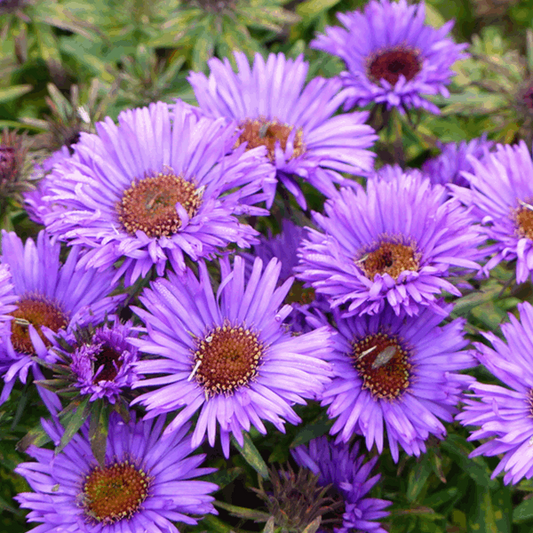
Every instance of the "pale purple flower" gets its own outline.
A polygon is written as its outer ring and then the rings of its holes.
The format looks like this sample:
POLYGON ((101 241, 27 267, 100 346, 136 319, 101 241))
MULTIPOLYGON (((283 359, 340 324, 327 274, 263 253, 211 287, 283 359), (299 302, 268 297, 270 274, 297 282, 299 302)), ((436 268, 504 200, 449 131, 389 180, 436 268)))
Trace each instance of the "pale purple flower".
POLYGON ((478 430, 473 431, 468 440, 485 440, 482 444, 472 452, 470 456, 500 456, 500 462, 492 474, 493 478, 505 471, 504 482, 516 484, 523 478, 530 479, 533 474, 533 308, 530 303, 526 302, 517 305, 520 315, 519 321, 514 315, 509 314, 510 323, 500 325, 505 341, 491 332, 482 332, 483 337, 489 341, 492 347, 480 342, 473 343, 477 351, 476 356, 489 372, 505 386, 475 382, 469 386, 473 394, 464 401, 463 411, 456 417, 464 425, 479 426, 478 430))
POLYGON ((446 201, 447 191, 443 186, 434 186, 419 172, 401 174, 395 179, 369 179, 366 190, 341 189, 337 198, 326 201, 324 208, 325 216, 314 212, 314 221, 320 230, 308 229, 308 239, 303 241, 300 251, 299 278, 311 284, 317 292, 327 296, 333 307, 345 306, 347 315, 379 313, 388 302, 398 315, 403 309, 410 315, 418 314, 425 306, 433 306, 442 289, 458 297, 462 294, 448 279, 456 273, 480 269, 476 261, 481 255, 477 248, 484 240, 466 210, 455 200, 446 201))
POLYGON ((48 230, 61 239, 88 248, 80 264, 104 271, 120 260, 115 279, 125 275, 125 285, 131 285, 155 266, 158 275, 163 275, 169 263, 176 272, 184 271, 187 256, 193 261, 210 256, 231 243, 245 248, 256 241, 257 232, 248 225, 239 221, 238 215, 265 215, 269 212, 255 205, 268 197, 262 190, 275 182, 274 171, 265 156, 265 148, 245 152, 244 147, 232 151, 236 138, 236 125, 223 120, 199 119, 182 104, 172 106, 159 102, 144 108, 123 111, 119 114, 117 126, 110 118, 96 124, 96 134, 81 133, 80 140, 73 147, 75 155, 56 164, 49 176, 48 194, 43 198, 52 208, 44 217, 48 230))
POLYGON ((446 325, 438 326, 453 307, 441 304, 441 312, 437 313, 427 308, 416 317, 398 316, 388 307, 378 315, 359 317, 341 318, 338 312, 333 313, 338 334, 334 336, 335 350, 330 361, 334 367, 334 379, 325 387, 322 397, 322 405, 328 405, 328 416, 336 419, 330 432, 338 435, 337 442, 348 442, 354 434, 364 435, 368 451, 375 443, 379 454, 383 451, 385 435, 394 461, 398 461, 400 446, 407 454, 418 456, 426 450, 425 442, 431 434, 442 439, 447 434, 443 422, 452 422, 463 391, 474 378, 456 372, 475 365, 475 359, 464 349, 468 343, 464 336, 465 319, 456 319, 446 325))
POLYGON ((325 27, 326 35, 320 35, 310 43, 311 48, 325 51, 342 59, 348 69, 339 75, 349 95, 345 105, 347 109, 357 106, 362 107, 372 103, 383 104, 388 108, 398 107, 402 112, 406 109, 419 107, 437 114, 440 109, 425 96, 439 94, 448 97, 447 87, 453 74, 451 67, 454 62, 467 56, 463 52, 468 44, 455 44, 448 35, 455 21, 449 21, 440 28, 435 29, 425 24, 425 3, 410 5, 405 1, 371 0, 365 7, 363 12, 338 13, 337 17, 344 27, 325 27))
POLYGON ((252 424, 263 435, 267 430, 262 420, 270 421, 282 433, 286 421, 297 425, 301 420, 292 408, 294 404, 305 404, 307 399, 315 399, 329 380, 330 370, 324 359, 329 354, 331 343, 329 330, 326 326, 293 338, 281 324, 292 309, 289 305, 281 306, 292 284, 292 277, 277 288, 281 265, 275 258, 263 269, 263 262, 257 257, 247 281, 245 261, 237 255, 232 268, 228 259, 220 260, 221 280, 218 290, 214 293, 206 265, 199 263, 199 279, 189 270, 182 281, 173 275, 153 282, 150 289, 145 289, 139 298, 146 309, 134 309, 146 326, 146 337, 130 340, 142 352, 156 356, 141 360, 136 367, 143 375, 154 374, 158 376, 139 381, 135 387, 156 387, 133 400, 147 408, 147 418, 170 412, 176 415, 165 431, 169 434, 199 412, 191 443, 195 447, 200 445, 207 433, 209 444, 214 446, 218 425, 224 455, 229 456, 230 433, 243 445, 242 431, 249 431, 252 424))
MULTIPOLYGON (((188 424, 167 438, 161 436, 165 420, 163 416, 155 421, 136 422, 133 415, 130 423, 124 423, 116 413, 111 413, 104 465, 99 465, 91 449, 88 423, 83 427, 57 455, 51 450, 30 446, 27 453, 36 460, 19 464, 14 471, 26 479, 33 492, 25 492, 15 496, 21 507, 30 510, 26 520, 40 523, 33 531, 37 533, 141 533, 179 533, 175 521, 193 525, 207 513, 218 514, 212 505, 213 497, 209 495, 219 487, 215 484, 195 479, 217 469, 199 467, 206 455, 189 456, 191 449, 188 424)), ((62 428, 42 420, 43 427, 54 443, 58 443, 63 433, 62 428)))
POLYGON ((347 186, 355 182, 342 176, 339 171, 357 175, 372 169, 374 154, 367 150, 377 138, 372 128, 364 123, 369 114, 358 112, 333 116, 346 97, 339 79, 324 79, 317 76, 306 85, 305 81, 309 65, 300 55, 296 60, 288 59, 282 54, 270 54, 266 61, 257 53, 251 68, 245 54, 241 52, 233 52, 239 72, 234 72, 228 59, 221 60, 214 58, 208 61, 211 72, 208 78, 202 73, 191 72, 189 78, 201 110, 208 116, 221 117, 238 121, 240 129, 238 144, 247 143, 247 149, 261 145, 267 146, 270 159, 276 168, 278 179, 296 199, 301 207, 306 208, 306 201, 296 177, 300 177, 328 197, 336 194, 335 183, 347 186))

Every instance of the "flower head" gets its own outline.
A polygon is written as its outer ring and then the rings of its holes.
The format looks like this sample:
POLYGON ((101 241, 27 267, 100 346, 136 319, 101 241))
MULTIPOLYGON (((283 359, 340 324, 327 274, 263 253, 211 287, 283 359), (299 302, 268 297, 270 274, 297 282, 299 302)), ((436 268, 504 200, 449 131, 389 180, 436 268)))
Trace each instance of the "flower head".
POLYGON ((130 389, 138 377, 134 365, 138 358, 137 348, 130 344, 127 337, 134 336, 131 321, 123 325, 116 319, 100 327, 95 328, 90 325, 71 332, 61 331, 58 339, 54 339, 54 351, 64 361, 54 365, 63 367, 58 377, 63 380, 61 388, 65 389, 64 380, 71 382, 73 388, 79 390, 80 395, 90 395, 90 401, 94 401, 100 398, 106 398, 110 403, 114 403, 120 394, 130 389))
POLYGON ((474 382, 470 387, 474 394, 467 398, 462 412, 456 417, 464 425, 481 426, 473 432, 469 440, 489 439, 472 452, 471 456, 502 456, 500 462, 492 474, 492 478, 505 471, 504 482, 516 484, 523 478, 530 479, 533 475, 533 364, 533 307, 527 302, 518 305, 520 320, 509 313, 510 323, 500 325, 505 338, 505 342, 491 332, 483 333, 484 337, 492 344, 492 348, 482 343, 474 343, 477 350, 476 357, 504 386, 474 382))
POLYGON ((463 390, 473 378, 455 372, 475 365, 475 359, 463 349, 468 343, 463 337, 464 320, 457 319, 441 327, 442 315, 450 312, 452 305, 442 307, 442 312, 438 314, 427 308, 416 317, 396 316, 389 306, 379 315, 341 319, 338 312, 333 314, 339 332, 335 337, 335 350, 331 361, 334 366, 334 379, 326 387, 322 395, 322 405, 328 405, 328 415, 336 420, 330 432, 338 435, 337 441, 347 442, 355 434, 363 434, 369 451, 375 442, 379 453, 383 450, 384 430, 385 426, 392 457, 397 462, 399 455, 398 444, 409 454, 418 456, 425 451, 425 442, 430 434, 443 438, 447 432, 441 420, 451 423, 463 390))
POLYGON ((376 138, 371 127, 364 124, 368 113, 354 113, 332 116, 344 101, 345 97, 338 79, 325 79, 317 77, 305 86, 308 65, 301 56, 294 60, 285 58, 283 54, 270 54, 266 62, 258 53, 251 68, 244 53, 234 52, 239 71, 235 74, 228 60, 211 59, 208 63, 211 69, 209 79, 202 73, 191 73, 189 79, 202 111, 210 116, 227 118, 238 122, 240 134, 236 145, 246 144, 247 150, 257 146, 267 146, 269 160, 276 166, 278 180, 296 197, 299 204, 305 208, 306 202, 294 176, 301 177, 328 197, 335 194, 334 182, 349 186, 353 181, 342 177, 338 172, 357 174, 371 169, 374 155, 368 149, 376 138))
POLYGON ((237 256, 232 269, 228 260, 221 260, 221 283, 215 296, 204 262, 199 265, 199 279, 189 270, 181 282, 174 276, 153 282, 140 298, 146 310, 135 310, 146 325, 147 337, 132 341, 143 353, 158 354, 157 358, 141 360, 136 366, 141 374, 157 374, 161 377, 139 381, 136 386, 157 386, 156 390, 145 393, 133 400, 145 406, 149 417, 180 410, 167 429, 168 434, 200 410, 192 441, 193 446, 199 446, 207 432, 210 445, 214 446, 218 422, 224 454, 229 457, 229 434, 233 434, 239 443, 243 443, 242 430, 248 431, 252 423, 263 435, 267 431, 262 420, 267 420, 283 432, 285 420, 297 425, 301 421, 291 406, 296 403, 305 404, 305 399, 315 399, 329 379, 329 366, 324 360, 330 349, 330 336, 327 326, 293 338, 281 325, 292 309, 289 305, 279 308, 290 289, 292 278, 276 289, 281 266, 277 260, 270 261, 264 271, 261 259, 255 260, 249 280, 245 282, 245 261, 237 256))
POLYGON ((315 474, 319 476, 319 483, 323 486, 331 485, 329 493, 337 500, 342 502, 342 507, 332 516, 324 515, 318 532, 323 533, 333 532, 338 533, 347 533, 354 530, 363 533, 386 533, 375 520, 389 515, 383 509, 391 504, 391 501, 365 497, 372 488, 379 480, 379 474, 369 478, 370 473, 377 462, 377 456, 365 463, 365 455, 359 455, 359 442, 355 443, 351 449, 346 443, 332 444, 325 436, 311 440, 308 446, 299 446, 291 452, 297 463, 302 467, 308 468, 315 474))
MULTIPOLYGON (((88 423, 57 456, 53 451, 32 446, 27 451, 36 461, 19 464, 14 471, 25 478, 34 492, 22 493, 15 497, 22 508, 30 509, 28 521, 42 523, 35 529, 42 532, 67 531, 74 533, 133 533, 144 531, 151 533, 179 533, 173 522, 178 522, 195 525, 198 519, 188 515, 201 516, 208 513, 216 513, 211 503, 214 498, 208 494, 218 489, 217 485, 194 478, 213 472, 213 468, 198 468, 204 459, 204 455, 189 456, 191 450, 190 437, 185 436, 190 428, 187 424, 167 439, 162 439, 161 434, 165 420, 162 416, 156 421, 136 422, 134 418, 126 425, 115 412, 110 417, 105 464, 98 464, 91 450, 88 423)), ((43 427, 54 442, 58 442, 63 434, 63 429, 43 421, 43 427)))
POLYGON ((418 172, 399 175, 396 180, 368 179, 366 192, 362 190, 342 189, 338 197, 325 202, 326 217, 314 212, 314 220, 323 233, 309 228, 308 239, 303 242, 300 252, 299 278, 311 284, 317 292, 325 294, 331 301, 333 308, 348 303, 346 314, 373 314, 381 311, 387 301, 398 315, 404 309, 410 315, 418 313, 421 307, 434 304, 436 297, 443 289, 460 297, 459 290, 446 279, 456 268, 477 270, 479 266, 474 261, 479 255, 477 247, 483 240, 466 211, 454 200, 445 201, 447 191, 441 186, 432 186, 429 180, 418 172))
POLYGON ((472 212, 482 224, 482 230, 493 243, 485 249, 487 255, 493 254, 492 258, 484 265, 483 270, 486 274, 503 260, 517 260, 516 269, 516 277, 518 284, 526 281, 533 269, 533 164, 530 152, 523 141, 516 145, 497 145, 494 153, 488 154, 481 160, 470 158, 473 169, 472 173, 464 173, 470 184, 470 189, 459 187, 453 187, 453 194, 466 205, 472 207, 472 212))
POLYGON ((493 148, 494 144, 492 141, 487 141, 485 133, 482 137, 470 140, 469 142, 463 141, 459 143, 449 143, 445 144, 438 141, 437 145, 441 151, 440 155, 425 162, 422 167, 422 171, 429 176, 432 183, 446 185, 449 183, 461 186, 469 186, 468 180, 462 176, 462 172, 472 172, 473 168, 468 156, 480 159, 489 151, 493 148))
POLYGON ((161 101, 146 108, 123 111, 118 118, 118 127, 109 119, 96 125, 97 134, 82 133, 80 140, 74 147, 76 156, 57 163, 49 177, 49 193, 44 199, 52 208, 44 217, 49 231, 72 244, 81 244, 88 249, 82 265, 105 270, 120 259, 124 260, 115 275, 116 280, 125 273, 125 284, 130 285, 140 276, 145 276, 153 265, 159 275, 163 275, 169 262, 177 273, 185 270, 185 255, 194 260, 208 256, 231 243, 245 248, 255 241, 256 230, 239 222, 236 215, 263 215, 266 211, 253 205, 265 199, 265 194, 259 191, 274 179, 273 170, 264 157, 264 148, 244 153, 244 147, 227 156, 235 142, 235 124, 228 124, 223 120, 198 119, 181 104, 170 108, 161 101))
POLYGON ((42 374, 37 364, 32 361, 32 356, 37 356, 50 363, 56 358, 48 352, 53 340, 53 335, 61 330, 70 331, 75 327, 102 322, 108 313, 114 312, 123 296, 106 297, 118 286, 112 282, 113 272, 98 273, 95 269, 77 270, 81 255, 81 248, 73 247, 64 265, 60 263, 60 243, 54 243, 44 231, 40 231, 36 242, 29 238, 24 245, 16 234, 2 231, 2 255, 0 262, 9 268, 14 292, 16 296, 16 309, 11 312, 10 327, 0 331, 0 368, 5 384, 0 399, 0 403, 6 400, 18 376, 24 383, 31 367, 35 377, 41 380, 42 374))
POLYGON ((425 24, 425 6, 423 2, 416 5, 408 5, 407 1, 370 0, 363 12, 338 13, 337 17, 344 27, 326 27, 326 35, 321 35, 311 42, 311 47, 338 56, 346 63, 347 71, 341 73, 341 80, 350 93, 344 107, 364 106, 370 103, 383 104, 388 108, 397 107, 403 109, 420 107, 435 113, 440 112, 434 104, 426 99, 424 95, 449 94, 446 88, 453 74, 450 68, 455 61, 466 56, 462 52, 468 45, 457 45, 447 36, 454 23, 450 21, 437 30, 425 24))

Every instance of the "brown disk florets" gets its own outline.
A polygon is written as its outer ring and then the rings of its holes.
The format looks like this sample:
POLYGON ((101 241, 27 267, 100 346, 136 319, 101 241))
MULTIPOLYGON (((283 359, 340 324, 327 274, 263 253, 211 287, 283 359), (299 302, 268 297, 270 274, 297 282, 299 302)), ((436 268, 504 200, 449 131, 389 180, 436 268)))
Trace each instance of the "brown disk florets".
POLYGON ((364 254, 356 263, 359 267, 369 279, 373 280, 377 274, 382 275, 386 273, 396 280, 401 273, 406 270, 418 271, 419 267, 420 254, 415 251, 415 244, 403 244, 400 239, 394 239, 390 240, 384 240, 376 247, 371 251, 364 254))
POLYGON ((186 180, 181 176, 177 176, 170 172, 168 173, 160 173, 152 177, 147 177, 139 181, 132 183, 131 187, 124 192, 122 199, 117 205, 117 211, 119 220, 126 231, 133 235, 139 230, 145 232, 148 237, 156 237, 169 236, 175 234, 183 224, 176 209, 176 204, 180 202, 190 219, 195 215, 202 202, 202 188, 196 188, 192 182, 186 180))
POLYGON ((25 296, 17 301, 17 309, 10 314, 14 317, 11 322, 11 341, 15 350, 22 353, 31 354, 35 354, 35 350, 29 334, 29 324, 33 325, 46 346, 51 346, 50 341, 46 338, 41 329, 42 325, 55 332, 67 326, 68 324, 68 317, 56 302, 50 300, 42 296, 25 296))
POLYGON ((109 524, 125 518, 129 518, 137 512, 148 495, 151 479, 144 471, 128 461, 124 461, 102 468, 98 466, 92 469, 90 473, 85 477, 81 498, 86 516, 96 522, 109 524))
POLYGON ((244 326, 232 326, 227 323, 223 326, 218 326, 197 342, 197 346, 194 355, 194 367, 191 374, 204 389, 207 397, 221 393, 230 394, 240 387, 246 385, 255 378, 264 352, 263 343, 259 341, 257 334, 244 326))
POLYGON ((366 336, 363 340, 356 340, 352 343, 353 349, 350 355, 353 366, 363 380, 363 389, 368 389, 374 398, 394 400, 400 396, 409 387, 412 367, 409 361, 409 351, 400 343, 396 337, 381 333, 366 336))
MULTIPOLYGON (((288 139, 295 126, 293 126, 281 123, 274 119, 269 121, 265 119, 248 119, 241 122, 239 126, 243 131, 237 141, 235 147, 247 141, 247 150, 262 146, 266 146, 268 152, 268 156, 271 161, 275 161, 275 149, 277 141, 281 148, 285 153, 288 139)), ((303 142, 303 132, 301 128, 298 128, 294 137, 292 159, 302 155, 305 151, 305 146, 303 142)))
POLYGON ((104 380, 111 381, 116 377, 117 371, 122 365, 122 361, 120 361, 120 354, 114 349, 106 344, 103 344, 98 354, 96 354, 95 370, 103 366, 103 367, 99 374, 96 376, 95 381, 100 381, 104 380))
POLYGON ((408 48, 399 47, 391 50, 385 50, 371 56, 367 62, 367 70, 369 79, 376 83, 385 78, 393 87, 397 82, 402 74, 408 82, 420 71, 422 65, 417 51, 408 48))
POLYGON ((517 228, 517 232, 520 237, 524 237, 529 239, 533 239, 533 206, 529 203, 522 202, 522 205, 514 211, 514 216, 517 228))

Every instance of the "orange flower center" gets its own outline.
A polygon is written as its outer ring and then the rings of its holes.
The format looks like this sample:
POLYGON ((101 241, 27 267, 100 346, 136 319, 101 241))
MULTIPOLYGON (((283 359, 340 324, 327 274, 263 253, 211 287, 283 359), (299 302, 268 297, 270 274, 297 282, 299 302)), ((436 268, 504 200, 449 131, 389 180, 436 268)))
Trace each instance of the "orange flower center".
POLYGON ((376 55, 371 56, 368 62, 368 77, 374 82, 378 82, 382 79, 387 80, 393 87, 399 79, 400 75, 403 75, 407 81, 411 80, 421 69, 421 62, 416 51, 404 48, 397 48, 399 49, 386 50, 376 55))

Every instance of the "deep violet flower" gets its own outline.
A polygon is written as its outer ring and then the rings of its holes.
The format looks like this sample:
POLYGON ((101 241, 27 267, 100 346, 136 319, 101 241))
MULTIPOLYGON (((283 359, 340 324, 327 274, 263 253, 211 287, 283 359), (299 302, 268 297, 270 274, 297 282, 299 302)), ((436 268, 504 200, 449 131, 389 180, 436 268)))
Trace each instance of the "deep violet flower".
POLYGON ((177 414, 165 432, 171 433, 199 411, 191 443, 195 447, 199 445, 207 434, 210 446, 214 446, 218 424, 224 454, 229 457, 229 437, 232 433, 239 443, 243 443, 242 431, 249 431, 251 423, 264 435, 267 430, 262 420, 267 420, 283 433, 285 420, 296 425, 301 421, 292 408, 293 403, 306 404, 305 399, 315 399, 329 380, 330 370, 324 359, 329 353, 331 344, 329 330, 326 326, 293 338, 281 324, 292 309, 289 305, 280 307, 292 284, 292 277, 276 289, 281 266, 275 258, 264 269, 260 258, 255 260, 249 280, 245 280, 245 261, 237 255, 232 269, 228 259, 221 260, 221 281, 218 291, 214 294, 207 268, 203 261, 199 265, 199 279, 189 270, 182 281, 175 276, 153 282, 150 289, 144 289, 140 299, 146 310, 134 309, 146 326, 147 337, 131 341, 144 353, 157 355, 152 359, 143 359, 136 365, 141 374, 158 374, 158 377, 138 381, 137 387, 156 386, 155 390, 142 394, 133 401, 146 406, 148 418, 170 412, 177 414))
POLYGON ((393 459, 398 462, 400 445, 409 455, 418 455, 425 450, 425 442, 430 434, 442 439, 447 432, 441 421, 452 422, 462 392, 474 378, 455 372, 476 365, 475 359, 464 349, 468 342, 464 337, 464 319, 456 319, 442 327, 438 325, 451 310, 452 305, 445 305, 439 314, 427 308, 416 317, 398 316, 388 307, 378 315, 342 319, 337 311, 333 314, 338 332, 334 337, 335 349, 330 360, 334 367, 334 377, 331 383, 327 384, 322 395, 322 404, 328 406, 328 415, 336 420, 331 429, 331 434, 338 434, 337 441, 347 442, 356 433, 364 436, 369 451, 375 443, 379 454, 383 449, 385 430, 393 459))
POLYGON ((326 27, 326 35, 320 35, 310 43, 311 48, 319 49, 339 57, 345 62, 347 70, 340 74, 344 86, 348 89, 349 96, 346 101, 345 108, 362 107, 370 103, 385 104, 388 108, 397 107, 401 110, 420 107, 434 113, 439 113, 438 107, 426 99, 425 95, 449 95, 446 88, 454 72, 450 68, 455 61, 467 57, 462 53, 468 44, 456 44, 447 36, 455 21, 449 21, 437 30, 425 24, 425 6, 423 2, 415 5, 408 5, 407 1, 372 0, 365 7, 364 12, 339 13, 337 17, 344 27, 326 27))
POLYGON ((494 142, 488 141, 485 133, 482 137, 458 143, 442 143, 437 140, 437 146, 442 151, 440 155, 425 162, 422 167, 422 171, 428 176, 433 184, 440 184, 444 185, 451 184, 468 187, 470 182, 462 176, 462 172, 472 172, 473 168, 468 156, 470 156, 480 159, 494 147, 494 142))
POLYGON ((123 324, 116 318, 102 326, 95 328, 91 326, 84 328, 79 328, 72 332, 61 331, 53 343, 53 350, 61 359, 54 364, 62 367, 61 371, 56 377, 64 381, 61 388, 65 389, 64 380, 70 383, 69 391, 78 390, 80 395, 90 395, 90 402, 105 397, 109 402, 114 404, 119 396, 132 388, 133 384, 138 378, 134 364, 139 360, 137 348, 131 345, 127 336, 135 336, 131 321, 123 324))
POLYGON ((487 276, 489 271, 503 260, 509 261, 516 260, 516 279, 519 284, 525 282, 533 270, 533 166, 530 151, 522 140, 518 145, 497 145, 494 153, 486 154, 482 160, 470 158, 473 169, 472 173, 462 173, 469 182, 470 188, 451 186, 454 196, 472 209, 472 213, 482 224, 482 230, 493 243, 484 250, 487 255, 492 256, 482 269, 487 276))
POLYGON ((208 256, 231 243, 245 248, 255 241, 256 231, 246 224, 240 223, 236 215, 265 215, 267 211, 254 205, 267 197, 261 190, 274 182, 274 171, 265 156, 265 147, 246 152, 243 147, 232 151, 236 138, 236 125, 223 120, 199 119, 181 103, 172 107, 159 101, 147 107, 120 112, 117 126, 109 118, 96 124, 96 134, 81 133, 80 140, 73 147, 76 156, 57 163, 48 177, 48 195, 42 199, 53 207, 44 216, 48 231, 71 244, 81 244, 88 249, 81 262, 83 266, 94 267, 104 271, 121 259, 115 280, 125 274, 125 284, 129 285, 155 265, 158 275, 163 275, 169 262, 177 273, 185 270, 185 255, 194 261, 208 256))
MULTIPOLYGON (((211 503, 215 499, 208 494, 218 489, 218 485, 194 479, 217 470, 212 468, 199 468, 206 455, 191 455, 190 436, 186 436, 190 425, 185 425, 167 438, 160 437, 165 421, 163 416, 155 421, 136 422, 134 418, 126 425, 116 413, 111 413, 104 465, 98 464, 90 448, 88 423, 57 455, 54 451, 31 446, 26 452, 37 461, 19 464, 14 471, 25 478, 34 492, 24 492, 15 497, 21 507, 31 510, 27 517, 28 521, 41 523, 33 531, 40 533, 66 531, 76 533, 179 533, 173 522, 179 522, 195 525, 200 517, 208 513, 217 514, 211 503)), ((64 430, 43 420, 43 427, 55 443, 59 441, 64 430)))
MULTIPOLYGON (((3 231, 1 263, 9 268, 16 298, 16 309, 11 314, 10 327, 0 330, 0 372, 5 383, 0 399, 1 404, 8 398, 17 377, 25 384, 30 368, 36 380, 43 378, 39 365, 32 361, 32 356, 37 356, 48 362, 54 362, 54 357, 49 351, 54 333, 62 330, 71 331, 74 327, 100 323, 107 315, 114 312, 123 296, 106 297, 118 286, 112 282, 113 271, 100 273, 93 269, 87 270, 77 269, 81 255, 80 246, 72 248, 64 265, 60 261, 60 243, 54 243, 44 231, 40 231, 36 242, 29 238, 24 245, 15 233, 3 231)), ((49 408, 58 407, 58 398, 39 387, 39 392, 49 408)))
POLYGON ((476 355, 479 360, 504 386, 475 382, 469 386, 473 393, 464 402, 463 411, 456 417, 463 425, 480 426, 478 430, 474 431, 468 440, 476 440, 489 439, 471 453, 472 457, 481 455, 490 456, 503 455, 492 475, 493 478, 505 471, 504 482, 516 484, 523 478, 530 479, 533 475, 533 308, 527 301, 517 305, 520 315, 520 321, 514 315, 509 314, 510 322, 500 325, 505 338, 505 342, 491 332, 481 333, 491 343, 492 347, 479 342, 474 344, 477 351, 476 355))
POLYGON ((473 261, 481 257, 477 247, 484 240, 465 209, 455 200, 446 201, 447 191, 443 186, 434 186, 418 172, 398 176, 396 180, 370 179, 367 183, 367 191, 342 188, 337 198, 326 201, 324 208, 326 216, 314 212, 314 220, 321 231, 308 228, 308 240, 304 240, 300 252, 299 278, 311 284, 317 292, 326 294, 334 308, 347 303, 346 315, 380 312, 387 301, 398 315, 403 309, 410 315, 417 314, 424 306, 433 305, 442 289, 460 297, 460 291, 447 279, 458 269, 478 269, 479 265, 473 261))
POLYGON ((366 462, 363 454, 359 455, 359 441, 350 448, 346 443, 333 444, 324 436, 310 441, 308 446, 303 445, 291 450, 292 456, 300 466, 310 469, 314 474, 319 476, 319 484, 323 486, 332 485, 330 492, 334 499, 342 502, 342 508, 336 512, 341 516, 329 522, 323 520, 318 533, 348 533, 354 530, 363 533, 387 533, 375 520, 388 516, 388 512, 382 510, 390 505, 391 501, 367 497, 368 493, 379 480, 380 475, 369 476, 377 461, 377 456, 366 462))
POLYGON ((358 174, 371 170, 374 154, 367 150, 377 138, 372 128, 364 123, 369 114, 358 112, 333 116, 345 99, 340 80, 316 77, 305 86, 305 80, 309 64, 300 56, 294 60, 285 58, 283 54, 269 54, 267 62, 257 53, 251 68, 245 54, 241 52, 234 53, 239 72, 234 72, 228 59, 221 60, 214 58, 208 61, 211 72, 208 78, 202 73, 192 72, 188 78, 193 88, 201 110, 209 116, 224 117, 238 122, 241 131, 237 144, 247 143, 247 149, 262 145, 267 146, 269 157, 276 168, 279 181, 293 194, 301 207, 306 208, 306 202, 295 177, 299 176, 328 197, 336 194, 335 183, 347 186, 354 182, 341 176, 340 172, 358 174))

